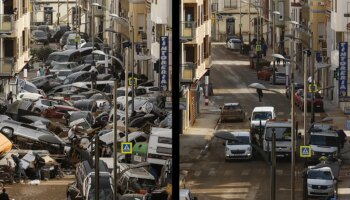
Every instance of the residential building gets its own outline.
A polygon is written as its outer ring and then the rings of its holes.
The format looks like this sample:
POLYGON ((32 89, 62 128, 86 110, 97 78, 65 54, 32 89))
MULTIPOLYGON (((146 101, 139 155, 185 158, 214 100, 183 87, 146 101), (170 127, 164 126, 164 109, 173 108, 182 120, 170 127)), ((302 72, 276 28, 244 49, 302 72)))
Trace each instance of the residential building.
POLYGON ((15 74, 20 72, 28 63, 31 58, 30 53, 30 8, 30 1, 14 1, 10 0, 8 1, 1 1, 0 6, 0 18, 2 21, 0 29, 0 65, 1 93, 7 94, 10 90, 16 95, 16 81, 15 74))
POLYGON ((183 96, 182 101, 186 103, 186 108, 182 110, 183 124, 183 129, 193 124, 199 111, 200 87, 204 85, 204 76, 209 75, 210 68, 212 64, 211 59, 211 22, 212 16, 211 9, 211 0, 180 0, 180 45, 181 43, 180 52, 180 80, 183 96))

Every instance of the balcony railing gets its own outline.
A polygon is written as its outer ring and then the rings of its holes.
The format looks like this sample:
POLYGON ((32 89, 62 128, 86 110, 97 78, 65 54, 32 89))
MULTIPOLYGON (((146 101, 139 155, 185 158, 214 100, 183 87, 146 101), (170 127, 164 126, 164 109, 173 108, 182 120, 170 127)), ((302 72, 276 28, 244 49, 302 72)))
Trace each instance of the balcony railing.
POLYGON ((182 23, 181 21, 180 27, 181 25, 180 29, 181 31, 180 38, 183 39, 187 39, 191 40, 195 38, 196 34, 195 35, 197 26, 195 21, 183 21, 182 23))
POLYGON ((14 59, 12 58, 0 58, 0 76, 13 76, 14 70, 14 59))
POLYGON ((14 29, 14 15, 10 14, 0 14, 0 33, 12 33, 14 29))
POLYGON ((185 83, 192 83, 195 75, 195 66, 197 66, 193 63, 183 63, 185 64, 181 64, 180 67, 181 72, 180 75, 180 82, 185 83))

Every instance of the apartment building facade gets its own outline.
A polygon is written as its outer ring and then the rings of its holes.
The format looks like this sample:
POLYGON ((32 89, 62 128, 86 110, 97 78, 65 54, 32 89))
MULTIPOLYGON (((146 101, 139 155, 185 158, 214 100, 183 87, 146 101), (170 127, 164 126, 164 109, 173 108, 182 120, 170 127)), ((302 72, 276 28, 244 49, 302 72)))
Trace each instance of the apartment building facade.
POLYGON ((20 72, 28 63, 31 58, 30 53, 30 1, 18 1, 10 0, 8 1, 1 1, 0 6, 0 17, 1 21, 0 34, 0 74, 1 92, 6 94, 10 91, 16 92, 16 81, 15 74, 20 72))
POLYGON ((204 77, 209 74, 210 68, 212 64, 211 57, 211 21, 212 17, 211 6, 211 0, 183 0, 179 1, 180 11, 180 83, 182 94, 180 102, 186 106, 181 110, 182 114, 182 124, 183 128, 191 126, 194 122, 199 110, 200 87, 204 85, 204 77))

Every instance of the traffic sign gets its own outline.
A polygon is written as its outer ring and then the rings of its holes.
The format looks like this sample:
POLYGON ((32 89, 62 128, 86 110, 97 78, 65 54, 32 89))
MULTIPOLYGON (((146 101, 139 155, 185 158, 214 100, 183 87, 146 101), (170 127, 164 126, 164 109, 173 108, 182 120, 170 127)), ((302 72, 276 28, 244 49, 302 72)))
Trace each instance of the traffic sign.
POLYGON ((261 51, 261 45, 256 45, 256 51, 261 51))
POLYGON ((121 153, 124 154, 132 154, 132 143, 130 142, 122 142, 121 145, 122 143, 121 148, 121 153))
MULTIPOLYGON (((132 77, 130 78, 128 78, 128 82, 129 86, 132 86, 132 77)), ((137 78, 134 78, 134 83, 136 87, 137 85, 137 78)))
POLYGON ((318 88, 316 84, 309 84, 308 87, 308 91, 309 93, 313 93, 318 92, 318 88))
POLYGON ((300 146, 300 157, 303 158, 307 158, 311 157, 311 146, 300 146))

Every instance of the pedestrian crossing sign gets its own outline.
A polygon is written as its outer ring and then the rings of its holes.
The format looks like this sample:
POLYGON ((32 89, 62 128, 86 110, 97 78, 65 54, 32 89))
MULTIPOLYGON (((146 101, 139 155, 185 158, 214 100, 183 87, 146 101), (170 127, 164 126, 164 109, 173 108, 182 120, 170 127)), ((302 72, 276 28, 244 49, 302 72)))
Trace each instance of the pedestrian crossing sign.
POLYGON ((124 154, 132 154, 132 143, 130 142, 122 142, 121 145, 122 143, 121 148, 121 153, 124 154))
POLYGON ((300 146, 300 157, 303 158, 307 158, 311 157, 311 147, 309 146, 300 146))

